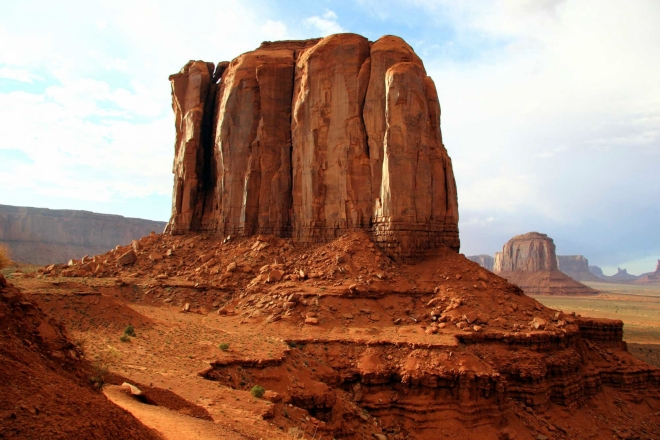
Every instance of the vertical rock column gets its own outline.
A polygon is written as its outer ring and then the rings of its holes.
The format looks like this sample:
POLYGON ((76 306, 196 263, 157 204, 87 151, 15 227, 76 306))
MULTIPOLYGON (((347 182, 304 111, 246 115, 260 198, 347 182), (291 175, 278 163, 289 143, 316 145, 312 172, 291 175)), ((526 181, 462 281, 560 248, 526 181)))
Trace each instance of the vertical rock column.
POLYGON ((353 34, 339 34, 326 37, 312 47, 302 52, 297 61, 293 107, 292 133, 293 145, 293 192, 294 238, 302 242, 326 241, 351 230, 369 229, 371 213, 371 173, 362 114, 369 74, 365 65, 369 56, 369 41, 363 37, 353 34))
POLYGON ((395 64, 387 70, 385 81, 386 105, 386 129, 383 146, 383 162, 380 192, 380 206, 375 207, 374 228, 376 240, 390 255, 404 259, 422 257, 426 251, 442 245, 458 249, 457 216, 457 206, 454 180, 449 159, 442 143, 439 126, 440 111, 434 84, 426 75, 422 66, 414 62, 404 62, 395 64))
POLYGON ((207 194, 212 193, 215 186, 215 179, 208 175, 211 167, 207 160, 212 157, 211 128, 211 122, 213 115, 213 107, 208 105, 209 96, 215 94, 215 85, 212 81, 214 65, 201 61, 189 61, 179 73, 170 76, 172 92, 172 105, 175 115, 176 136, 173 169, 174 181, 172 215, 168 228, 173 233, 182 233, 189 230, 207 229, 209 225, 202 224, 204 215, 207 194))
POLYGON ((220 92, 216 134, 216 153, 217 173, 220 184, 217 199, 218 228, 226 235, 248 235, 262 233, 290 236, 291 182, 291 98, 293 91, 294 65, 294 51, 289 49, 271 50, 261 49, 241 55, 231 63, 224 77, 220 92))

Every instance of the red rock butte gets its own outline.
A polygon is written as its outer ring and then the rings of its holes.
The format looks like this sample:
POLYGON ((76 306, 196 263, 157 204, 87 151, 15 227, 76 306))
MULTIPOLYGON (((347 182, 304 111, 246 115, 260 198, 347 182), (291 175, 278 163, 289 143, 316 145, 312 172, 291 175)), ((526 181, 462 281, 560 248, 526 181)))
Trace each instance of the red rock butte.
POLYGON ((442 246, 459 250, 457 192, 450 158, 443 144, 440 126, 440 107, 435 85, 412 48, 400 38, 386 35, 374 42, 355 34, 336 34, 325 38, 300 41, 263 42, 259 48, 226 62, 189 61, 179 73, 170 76, 176 131, 172 217, 166 230, 176 235, 192 231, 214 231, 223 236, 270 234, 304 243, 329 241, 350 231, 366 230, 389 256, 402 260, 419 258, 442 246))
POLYGON ((502 252, 495 253, 495 258, 493 272, 522 288, 527 295, 588 295, 597 293, 596 291, 570 277, 559 270, 554 241, 545 234, 534 232, 515 236, 504 245, 502 252))

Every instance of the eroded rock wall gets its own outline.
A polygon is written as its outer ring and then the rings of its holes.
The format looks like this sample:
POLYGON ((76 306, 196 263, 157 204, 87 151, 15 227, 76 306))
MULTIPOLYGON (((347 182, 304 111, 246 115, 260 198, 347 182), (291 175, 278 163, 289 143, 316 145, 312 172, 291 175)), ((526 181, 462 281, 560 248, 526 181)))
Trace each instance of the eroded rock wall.
POLYGON ((554 241, 546 235, 536 232, 532 232, 516 236, 509 240, 504 246, 502 252, 495 253, 494 272, 518 271, 525 272, 549 271, 558 269, 554 241))
POLYGON ((442 142, 440 127, 440 106, 435 86, 413 49, 398 37, 386 36, 373 43, 356 34, 336 34, 322 39, 266 43, 213 71, 211 63, 191 61, 177 74, 170 77, 177 133, 174 166, 175 178, 172 217, 168 229, 175 234, 193 230, 214 230, 223 235, 271 234, 305 243, 327 241, 354 230, 370 230, 375 240, 390 256, 403 259, 419 257, 442 245, 459 250, 457 196, 451 161, 442 142))
POLYGON ((14 261, 36 264, 47 264, 65 262, 72 258, 80 258, 86 255, 93 255, 105 252, 120 244, 148 235, 152 231, 161 232, 167 223, 120 216, 73 210, 53 210, 49 209, 0 205, 0 241, 9 245, 14 261))

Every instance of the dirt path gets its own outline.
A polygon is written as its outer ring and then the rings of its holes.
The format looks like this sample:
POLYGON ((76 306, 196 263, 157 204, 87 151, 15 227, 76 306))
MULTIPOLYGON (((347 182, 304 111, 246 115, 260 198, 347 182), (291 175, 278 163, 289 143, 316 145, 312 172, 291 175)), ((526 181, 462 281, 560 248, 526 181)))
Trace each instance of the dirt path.
POLYGON ((241 440, 250 438, 229 430, 224 427, 213 422, 192 417, 165 408, 142 403, 132 398, 119 386, 107 385, 103 391, 107 398, 120 407, 128 411, 145 425, 155 430, 166 440, 178 440, 182 439, 195 440, 209 440, 218 439, 241 440))

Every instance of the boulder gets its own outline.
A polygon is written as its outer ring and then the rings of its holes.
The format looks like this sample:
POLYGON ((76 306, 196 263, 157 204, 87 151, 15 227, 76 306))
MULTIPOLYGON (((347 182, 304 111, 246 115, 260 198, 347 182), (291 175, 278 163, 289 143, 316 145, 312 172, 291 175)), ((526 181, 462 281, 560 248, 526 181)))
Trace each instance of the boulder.
POLYGON ((153 261, 158 261, 162 260, 163 257, 162 254, 161 254, 157 252, 153 251, 149 253, 149 259, 153 261))
POLYGON ((132 264, 136 262, 137 260, 137 256, 134 250, 132 249, 127 252, 123 254, 118 258, 117 257, 116 264, 119 266, 123 266, 132 264))
POLYGON ((138 396, 142 395, 142 393, 140 389, 135 386, 127 382, 122 382, 124 383, 120 386, 123 388, 127 390, 131 395, 138 396))
POLYGON ((268 282, 277 282, 281 281, 284 275, 283 271, 276 269, 274 269, 269 272, 268 277, 268 282))

